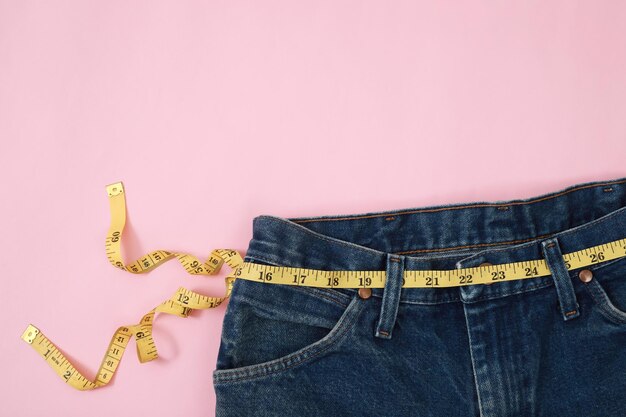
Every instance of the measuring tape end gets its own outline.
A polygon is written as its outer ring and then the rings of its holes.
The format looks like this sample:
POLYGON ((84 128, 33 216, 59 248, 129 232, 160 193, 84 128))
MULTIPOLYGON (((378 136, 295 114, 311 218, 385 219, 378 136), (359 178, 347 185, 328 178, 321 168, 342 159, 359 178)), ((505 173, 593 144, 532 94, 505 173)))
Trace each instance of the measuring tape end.
POLYGON ((124 192, 124 188, 122 183, 121 181, 119 182, 113 183, 106 186, 106 189, 109 197, 117 196, 118 195, 123 193, 124 192))
POLYGON ((27 328, 23 333, 21 337, 23 340, 30 344, 34 341, 35 337, 40 333, 40 330, 31 324, 29 324, 27 328))

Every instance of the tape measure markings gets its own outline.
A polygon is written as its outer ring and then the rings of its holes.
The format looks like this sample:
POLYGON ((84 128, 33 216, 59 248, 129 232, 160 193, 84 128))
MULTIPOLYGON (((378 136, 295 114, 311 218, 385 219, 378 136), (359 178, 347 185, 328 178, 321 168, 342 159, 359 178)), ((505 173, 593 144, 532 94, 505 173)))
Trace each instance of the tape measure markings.
MULTIPOLYGON (((181 287, 169 298, 142 316, 138 324, 119 327, 114 333, 100 365, 95 381, 91 381, 80 373, 51 341, 35 325, 29 324, 21 338, 33 347, 65 382, 78 390, 91 390, 108 384, 115 374, 131 337, 135 337, 138 360, 143 363, 156 359, 158 354, 152 331, 152 323, 157 312, 170 314, 185 318, 195 309, 215 308, 228 299, 232 290, 232 278, 225 277, 226 294, 221 297, 213 297, 200 294, 181 287)), ((126 218, 126 206, 122 182, 107 185, 110 206, 111 222, 105 241, 106 254, 111 264, 117 268, 133 273, 144 273, 152 270, 169 259, 176 258, 187 272, 193 275, 212 275, 218 272, 225 263, 233 268, 243 264, 243 259, 237 251, 230 249, 219 249, 212 251, 206 262, 202 262, 193 255, 161 250, 153 251, 127 265, 123 261, 121 253, 121 240, 126 218)))
MULTIPOLYGON (((333 288, 384 288, 386 271, 332 271, 283 266, 268 265, 250 262, 245 262, 233 270, 228 277, 272 284, 333 288)), ((546 276, 552 274, 544 258, 501 264, 442 270, 405 270, 403 288, 438 288, 493 283, 546 276)), ((621 258, 626 256, 626 238, 575 251, 562 255, 566 268, 570 270, 621 258)))
MULTIPOLYGON (((111 381, 117 370, 130 339, 135 337, 138 360, 143 363, 156 359, 158 355, 156 344, 152 336, 152 327, 156 313, 164 313, 186 318, 192 310, 215 308, 229 298, 236 278, 265 283, 330 288, 384 288, 386 271, 319 270, 297 267, 277 266, 246 262, 235 249, 215 249, 203 263, 193 255, 162 250, 153 251, 129 264, 124 264, 121 253, 121 241, 126 219, 125 191, 121 182, 106 185, 109 200, 111 219, 105 242, 105 251, 108 259, 114 267, 136 274, 148 272, 174 257, 190 275, 215 275, 225 263, 233 269, 225 278, 226 294, 221 297, 206 296, 181 287, 170 297, 145 314, 137 324, 119 327, 114 333, 97 373, 96 381, 92 381, 83 376, 48 338, 36 327, 29 323, 21 338, 33 347, 65 382, 78 390, 90 390, 106 385, 111 381)), ((550 271, 544 259, 503 264, 444 270, 404 270, 403 288, 435 288, 494 283, 549 275, 550 271)), ((626 256, 626 238, 562 255, 568 270, 608 261, 626 256)))

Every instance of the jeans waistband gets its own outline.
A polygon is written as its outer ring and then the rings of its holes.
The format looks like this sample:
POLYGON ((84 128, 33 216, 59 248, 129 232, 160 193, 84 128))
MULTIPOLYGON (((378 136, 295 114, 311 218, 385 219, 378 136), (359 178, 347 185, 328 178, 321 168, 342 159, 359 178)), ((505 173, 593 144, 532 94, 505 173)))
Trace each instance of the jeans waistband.
MULTIPOLYGON (((405 256, 405 270, 420 270, 451 269, 477 266, 484 262, 498 264, 539 259, 543 259, 541 242, 556 237, 562 253, 568 253, 626 237, 626 177, 616 179, 579 183, 551 192, 523 199, 484 201, 427 206, 357 214, 286 218, 270 215, 259 215, 253 219, 253 232, 244 260, 267 262, 276 265, 327 270, 386 270, 388 254, 396 254, 405 256)), ((504 296, 553 285, 553 280, 548 276, 527 279, 447 288, 402 288, 400 302, 429 304, 462 300, 468 302, 504 296)), ((382 297, 383 289, 378 287, 372 291, 373 296, 382 297)), ((354 293, 357 289, 341 289, 354 293)))

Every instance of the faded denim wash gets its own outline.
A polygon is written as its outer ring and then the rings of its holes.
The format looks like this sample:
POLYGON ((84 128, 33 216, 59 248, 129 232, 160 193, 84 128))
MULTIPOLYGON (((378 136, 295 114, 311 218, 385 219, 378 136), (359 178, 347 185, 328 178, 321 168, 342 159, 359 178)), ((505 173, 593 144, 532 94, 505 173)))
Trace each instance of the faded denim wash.
POLYGON ((253 218, 253 232, 245 258, 246 262, 329 270, 387 270, 385 288, 373 289, 372 296, 363 300, 354 289, 333 289, 289 286, 236 280, 225 314, 216 368, 213 372, 217 417, 321 416, 512 417, 626 417, 626 257, 567 271, 561 255, 626 237, 626 178, 576 184, 563 189, 525 199, 443 205, 361 214, 291 218, 263 215, 253 218), (545 258, 552 275, 534 278, 448 288, 401 288, 403 270, 462 268, 486 263, 497 264, 545 258), (592 270, 592 280, 584 284, 577 274, 583 269, 592 270))

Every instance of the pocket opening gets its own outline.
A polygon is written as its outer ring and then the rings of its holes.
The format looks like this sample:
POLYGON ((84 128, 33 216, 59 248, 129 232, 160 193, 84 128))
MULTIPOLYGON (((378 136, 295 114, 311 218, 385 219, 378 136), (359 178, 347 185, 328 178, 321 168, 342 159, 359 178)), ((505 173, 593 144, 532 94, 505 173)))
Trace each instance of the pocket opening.
MULTIPOLYGON (((626 273, 619 268, 612 269, 598 268, 590 269, 593 274, 592 279, 588 282, 582 284, 586 289, 599 313, 612 322, 622 325, 626 324, 626 310, 621 308, 625 303, 617 302, 619 293, 618 289, 621 289, 621 293, 626 292, 626 273), (619 283, 613 280, 623 280, 619 283)), ((611 262, 609 266, 619 266, 617 263, 611 262)))
MULTIPOLYGON (((292 352, 273 359, 254 364, 224 368, 213 369, 213 381, 215 385, 238 382, 242 382, 254 379, 282 373, 290 369, 301 366, 310 362, 314 359, 322 357, 343 341, 356 322, 366 302, 355 295, 342 312, 333 326, 324 336, 292 352)), ((239 352, 245 352, 254 349, 254 340, 249 338, 241 339, 240 334, 226 344, 223 333, 219 356, 230 354, 228 349, 234 349, 239 352)), ((235 309, 229 314, 236 315, 240 313, 235 309)), ((228 326, 231 320, 225 320, 224 326, 228 326)), ((273 341, 266 341, 271 349, 273 341)), ((276 344, 280 343, 280 339, 275 339, 276 344)), ((302 331, 306 330, 307 326, 303 326, 302 331)), ((233 316, 228 319, 238 319, 233 316)))

